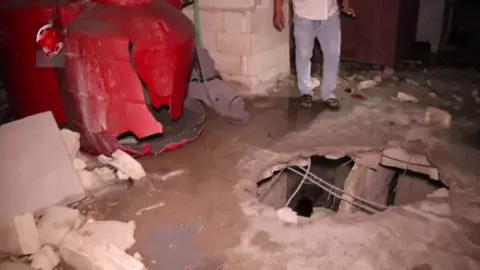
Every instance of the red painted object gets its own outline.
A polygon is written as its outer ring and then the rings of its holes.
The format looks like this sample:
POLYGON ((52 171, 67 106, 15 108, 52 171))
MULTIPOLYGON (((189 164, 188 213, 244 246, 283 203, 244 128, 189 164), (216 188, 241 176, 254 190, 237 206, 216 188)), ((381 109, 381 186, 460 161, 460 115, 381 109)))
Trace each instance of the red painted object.
MULTIPOLYGON (((37 46, 36 39, 37 31, 51 20, 53 16, 53 5, 56 1, 46 0, 9 0, 0 2, 0 76, 7 91, 11 116, 16 119, 46 111, 52 111, 58 124, 65 124, 66 120, 57 75, 53 67, 38 67, 36 61, 37 46)), ((78 1, 58 1, 59 20, 62 25, 66 25, 72 20, 84 9, 85 5, 78 1)))
MULTIPOLYGON (((193 63, 195 36, 194 27, 190 20, 179 10, 163 1, 157 0, 96 0, 94 5, 87 9, 70 24, 65 42, 65 81, 67 114, 73 129, 81 133, 81 143, 84 150, 94 154, 109 154, 117 149, 122 148, 117 139, 121 135, 131 132, 140 140, 163 132, 163 125, 153 117, 160 106, 168 106, 171 119, 176 120, 181 118, 193 63)), ((136 156, 153 153, 146 144, 142 152, 136 152, 130 149, 124 149, 136 156)))

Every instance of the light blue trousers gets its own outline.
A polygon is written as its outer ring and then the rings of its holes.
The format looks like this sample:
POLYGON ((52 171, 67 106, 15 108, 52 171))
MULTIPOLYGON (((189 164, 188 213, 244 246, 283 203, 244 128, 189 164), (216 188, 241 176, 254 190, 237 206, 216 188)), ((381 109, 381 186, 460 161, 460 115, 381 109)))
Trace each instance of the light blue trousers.
POLYGON ((313 95, 313 91, 311 81, 311 60, 313 52, 315 38, 319 40, 323 54, 323 72, 321 88, 321 94, 323 101, 331 98, 335 98, 335 89, 337 85, 340 55, 341 39, 341 30, 339 13, 333 15, 326 20, 312 20, 296 16, 294 18, 294 34, 296 49, 296 66, 299 92, 303 95, 313 95))

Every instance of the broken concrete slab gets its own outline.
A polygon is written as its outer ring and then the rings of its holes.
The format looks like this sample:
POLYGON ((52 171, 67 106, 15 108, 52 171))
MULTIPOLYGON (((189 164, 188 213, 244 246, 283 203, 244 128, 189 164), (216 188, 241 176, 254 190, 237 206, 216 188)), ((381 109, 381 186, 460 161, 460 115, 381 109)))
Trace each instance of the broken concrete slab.
POLYGON ((107 243, 112 244, 124 251, 128 249, 133 246, 136 242, 134 236, 136 226, 134 221, 124 222, 110 220, 104 221, 98 221, 88 220, 77 232, 82 235, 88 236, 88 238, 96 242, 107 243))
POLYGON ((404 170, 408 170, 428 175, 431 179, 436 180, 440 178, 438 169, 433 167, 432 166, 425 155, 410 154, 403 149, 399 148, 391 148, 389 149, 385 149, 382 153, 382 158, 380 163, 385 166, 389 167, 393 167, 404 170))
POLYGON ((377 86, 379 82, 378 82, 375 80, 365 80, 367 81, 363 81, 358 84, 357 87, 358 90, 365 90, 377 86))
POLYGON ((68 129, 61 129, 60 132, 61 136, 66 148, 69 155, 72 159, 76 158, 80 150, 80 134, 76 132, 72 131, 68 129))
POLYGON ((446 111, 436 108, 432 107, 428 107, 425 114, 425 120, 424 120, 426 125, 434 125, 447 129, 451 127, 452 117, 450 113, 446 111))
MULTIPOLYGON (((380 166, 375 170, 360 164, 355 164, 345 182, 344 188, 345 192, 352 195, 380 205, 387 206, 389 186, 396 173, 394 170, 381 166, 380 166)), ((349 195, 345 194, 341 197, 345 199, 340 204, 338 213, 347 214, 355 213, 361 209, 351 203, 356 200, 349 195)))
POLYGON ((31 263, 30 265, 34 268, 38 270, 53 270, 61 261, 61 260, 59 256, 50 245, 45 245, 41 250, 34 254, 30 257, 31 263))
POLYGON ((56 123, 51 112, 45 112, 0 126, 0 140, 2 148, 0 152, 0 180, 0 206, 0 220, 7 220, 17 215, 30 212, 34 213, 48 206, 57 204, 64 205, 72 203, 84 198, 85 193, 56 123))
POLYGON ((60 206, 50 206, 46 208, 37 226, 41 244, 44 245, 51 245, 57 248, 61 241, 69 231, 77 229, 83 224, 85 218, 82 216, 78 210, 60 206))
POLYGON ((132 157, 123 151, 119 149, 112 153, 112 157, 108 157, 103 155, 99 155, 98 159, 101 163, 110 165, 128 175, 131 179, 135 180, 139 180, 147 175, 143 168, 141 164, 132 157))
POLYGON ((27 214, 13 217, 11 220, 3 222, 0 226, 0 253, 3 253, 17 255, 30 255, 40 250, 41 246, 39 236, 33 215, 30 213, 27 214))
POLYGON ((17 262, 3 262, 5 263, 0 263, 0 270, 35 270, 35 269, 28 265, 23 263, 17 262))
POLYGON ((100 243, 93 240, 90 237, 79 234, 78 232, 72 231, 63 240, 59 248, 60 254, 65 263, 77 269, 88 270, 102 270, 106 269, 111 270, 144 270, 145 268, 142 262, 138 261, 134 257, 127 254, 114 245, 106 243, 100 243))
POLYGON ((377 170, 379 166, 381 159, 382 154, 375 152, 371 153, 365 153, 354 156, 353 159, 355 163, 372 169, 377 170))

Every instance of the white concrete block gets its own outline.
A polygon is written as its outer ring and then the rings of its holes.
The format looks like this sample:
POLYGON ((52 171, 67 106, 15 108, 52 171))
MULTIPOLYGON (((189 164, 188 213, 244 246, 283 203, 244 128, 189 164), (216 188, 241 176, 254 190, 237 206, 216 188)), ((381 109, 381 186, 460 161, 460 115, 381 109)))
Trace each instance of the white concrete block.
POLYGON ((253 52, 253 35, 246 33, 222 32, 218 32, 216 35, 216 48, 218 52, 226 54, 237 55, 251 55, 253 52))
POLYGON ((250 11, 224 11, 224 24, 223 31, 230 33, 250 33, 249 29, 250 11))
POLYGON ((278 210, 277 211, 277 217, 282 221, 286 223, 298 224, 298 217, 297 213, 292 210, 291 208, 285 207, 278 210))
POLYGON ((28 213, 23 215, 14 217, 8 221, 4 221, 0 226, 0 253, 4 253, 16 255, 27 255, 32 254, 40 250, 41 246, 39 237, 34 217, 31 213, 28 213))
POLYGON ((59 131, 61 135, 66 148, 67 148, 68 153, 72 159, 76 157, 78 155, 80 148, 80 134, 76 132, 72 131, 68 129, 63 129, 59 131))
POLYGON ((209 51, 210 55, 215 62, 216 69, 223 75, 223 74, 227 74, 231 76, 234 75, 242 75, 242 59, 241 55, 235 55, 209 51))
POLYGON ((77 269, 88 270, 142 270, 146 269, 142 263, 124 252, 117 247, 111 244, 96 242, 87 236, 83 236, 76 232, 72 231, 65 237, 60 246, 60 254, 65 263, 77 269))
POLYGON ((66 207, 58 206, 48 206, 45 210, 37 226, 41 244, 44 245, 52 245, 53 247, 57 247, 66 234, 73 230, 78 228, 84 222, 84 218, 78 210, 66 207))
POLYGON ((203 9, 249 9, 254 7, 258 4, 256 0, 220 0, 222 1, 216 0, 201 0, 203 1, 199 1, 199 7, 203 9))
POLYGON ((74 168, 77 170, 83 170, 87 168, 87 166, 86 162, 81 159, 77 158, 74 158, 73 161, 74 168))
POLYGON ((129 155, 121 150, 119 149, 112 153, 112 157, 107 157, 103 155, 99 155, 99 161, 105 164, 108 164, 121 171, 128 175, 131 179, 135 180, 139 180, 147 175, 142 166, 139 162, 129 155))
POLYGON ((60 131, 51 112, 45 112, 0 126, 0 145, 2 149, 0 153, 0 187, 0 220, 8 220, 14 216, 29 212, 34 213, 50 205, 66 205, 77 201, 85 197, 85 193, 77 172, 72 164, 72 160, 63 141, 60 131))
POLYGON ((285 43, 262 52, 256 53, 250 56, 242 56, 243 74, 248 75, 258 75, 263 72, 274 67, 278 67, 285 66, 285 70, 289 70, 290 66, 289 59, 289 44, 285 43))
POLYGON ((89 238, 95 242, 106 243, 114 245, 123 251, 128 249, 133 246, 136 242, 134 236, 136 226, 134 221, 125 222, 115 221, 98 221, 88 220, 77 232, 82 235, 88 235, 89 238))
MULTIPOLYGON (((202 32, 207 31, 225 31, 224 25, 225 27, 224 20, 224 11, 220 10, 210 10, 201 9, 199 12, 200 24, 202 32)), ((194 23, 194 13, 193 6, 190 6, 183 9, 183 13, 194 23)))
POLYGON ((61 261, 59 256, 50 245, 45 245, 41 250, 34 254, 30 257, 31 263, 30 265, 34 268, 38 270, 53 270, 60 262, 61 261))

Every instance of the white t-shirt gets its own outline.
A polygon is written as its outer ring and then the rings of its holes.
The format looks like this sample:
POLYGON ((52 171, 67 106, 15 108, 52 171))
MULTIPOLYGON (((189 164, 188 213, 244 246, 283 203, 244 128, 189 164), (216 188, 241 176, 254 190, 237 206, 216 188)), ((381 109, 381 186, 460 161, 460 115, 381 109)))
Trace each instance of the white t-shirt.
POLYGON ((337 0, 293 0, 294 11, 297 16, 308 19, 315 20, 325 20, 327 19, 338 11, 338 7, 337 0))

